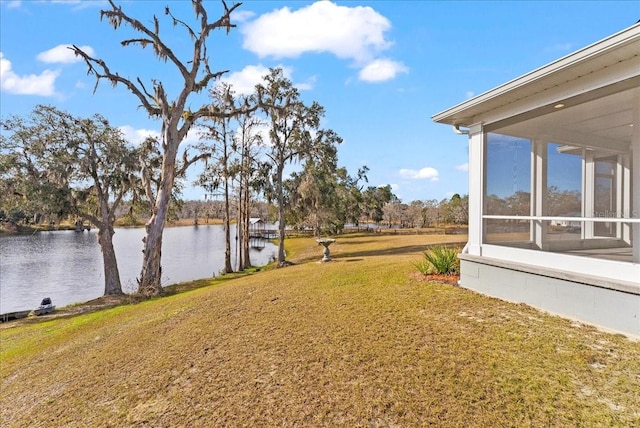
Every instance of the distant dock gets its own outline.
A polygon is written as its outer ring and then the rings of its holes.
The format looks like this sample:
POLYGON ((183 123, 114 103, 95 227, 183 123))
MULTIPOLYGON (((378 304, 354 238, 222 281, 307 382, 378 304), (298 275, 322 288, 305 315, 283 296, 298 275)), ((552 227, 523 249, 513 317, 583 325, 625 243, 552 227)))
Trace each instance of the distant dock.
POLYGON ((274 239, 278 237, 278 232, 279 231, 275 230, 259 229, 261 230, 254 230, 250 231, 250 239, 264 239, 268 240, 270 239, 274 239))

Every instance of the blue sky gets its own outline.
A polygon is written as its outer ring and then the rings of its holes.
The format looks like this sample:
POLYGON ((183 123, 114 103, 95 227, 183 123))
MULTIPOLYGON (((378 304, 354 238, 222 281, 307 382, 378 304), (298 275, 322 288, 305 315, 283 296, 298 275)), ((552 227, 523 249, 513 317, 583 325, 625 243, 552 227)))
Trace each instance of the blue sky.
MULTIPOLYGON (((245 1, 231 18, 239 26, 228 35, 220 31, 211 36, 208 46, 212 70, 230 70, 225 77, 240 93, 254 86, 269 67, 282 66, 308 103, 318 101, 326 110, 323 126, 334 130, 345 140, 339 150, 339 162, 353 174, 363 165, 369 166, 369 185, 391 185, 403 202, 450 197, 453 193, 467 194, 467 137, 455 135, 450 127, 433 123, 431 116, 634 24, 640 17, 640 1, 497 2, 415 1, 245 1)), ((178 77, 173 67, 156 60, 149 48, 121 47, 119 41, 139 35, 124 27, 116 31, 100 18, 100 9, 110 8, 107 2, 81 0, 0 0, 0 116, 26 115, 38 104, 52 104, 75 115, 88 116, 99 112, 124 131, 133 142, 159 129, 159 123, 149 119, 130 92, 102 83, 93 94, 95 78, 86 74, 86 66, 69 55, 64 45, 77 44, 105 61, 111 69, 133 80, 138 76, 149 85, 151 79, 162 80, 170 93, 176 93, 178 77)), ((115 2, 131 15, 148 25, 157 14, 166 43, 183 59, 190 53, 191 43, 183 31, 174 28, 163 14, 166 5, 180 18, 193 24, 193 13, 189 1, 136 0, 115 2)), ((211 19, 219 18, 223 6, 216 0, 204 1, 211 19)), ((205 191, 187 186, 183 195, 187 199, 200 199, 205 191)), ((193 109, 206 101, 206 97, 193 99, 193 109)))

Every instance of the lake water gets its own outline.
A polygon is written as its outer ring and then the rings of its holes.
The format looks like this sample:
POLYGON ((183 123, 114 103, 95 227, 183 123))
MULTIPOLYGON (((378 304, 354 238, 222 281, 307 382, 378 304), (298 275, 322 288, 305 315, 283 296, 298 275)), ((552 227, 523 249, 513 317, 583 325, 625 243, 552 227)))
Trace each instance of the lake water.
MULTIPOLYGON (((44 297, 50 297, 55 305, 59 307, 74 303, 83 302, 102 296, 104 292, 104 278, 102 256, 97 240, 97 230, 89 232, 60 231, 42 232, 31 235, 0 236, 0 313, 4 313, 36 308, 44 297)), ((218 275, 224 266, 224 231, 221 225, 203 225, 196 227, 177 227, 164 229, 162 260, 163 273, 162 280, 163 285, 218 275)), ((123 291, 132 292, 137 290, 137 279, 141 271, 144 228, 126 229, 117 228, 113 238, 123 291)), ((250 255, 252 264, 256 266, 264 265, 277 258, 277 246, 267 242, 263 249, 252 249, 250 255)), ((232 265, 236 267, 235 231, 232 225, 232 265)))

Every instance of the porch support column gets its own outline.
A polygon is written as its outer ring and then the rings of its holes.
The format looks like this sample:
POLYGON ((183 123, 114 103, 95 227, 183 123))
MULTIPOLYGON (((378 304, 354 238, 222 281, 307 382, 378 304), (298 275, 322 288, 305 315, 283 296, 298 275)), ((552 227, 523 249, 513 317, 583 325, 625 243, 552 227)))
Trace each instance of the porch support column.
MULTIPOLYGON (((531 211, 534 216, 543 216, 547 214, 547 144, 539 141, 532 141, 532 168, 531 187, 532 191, 531 202, 531 211)), ((546 250, 547 221, 536 220, 531 223, 532 233, 532 241, 539 250, 546 250)))
MULTIPOLYGON (((621 213, 623 218, 632 218, 631 214, 632 210, 632 193, 633 189, 632 182, 631 155, 626 154, 621 156, 621 163, 620 168, 621 172, 620 176, 621 187, 618 188, 623 190, 618 192, 619 197, 620 195, 621 203, 617 206, 623 208, 621 213)), ((632 227, 630 223, 620 223, 621 233, 620 237, 627 245, 631 245, 632 227)))
MULTIPOLYGON (((591 217, 595 216, 594 201, 595 173, 595 169, 593 155, 583 149, 583 183, 582 187, 583 201, 582 217, 591 217)), ((591 220, 587 222, 583 222, 582 229, 582 239, 594 239, 594 224, 591 220)))
POLYGON ((474 255, 481 256, 481 246, 484 240, 484 223, 482 217, 484 212, 485 176, 485 161, 484 161, 486 150, 485 137, 480 123, 469 128, 469 159, 468 170, 469 178, 468 239, 467 250, 469 254, 474 255))
MULTIPOLYGON (((631 189, 633 204, 633 208, 631 218, 636 219, 640 219, 640 109, 639 105, 640 101, 640 97, 636 96, 633 118, 633 132, 631 144, 632 162, 632 173, 633 177, 631 185, 631 189)), ((640 223, 633 223, 632 230, 633 255, 632 258, 635 263, 640 263, 640 223)))

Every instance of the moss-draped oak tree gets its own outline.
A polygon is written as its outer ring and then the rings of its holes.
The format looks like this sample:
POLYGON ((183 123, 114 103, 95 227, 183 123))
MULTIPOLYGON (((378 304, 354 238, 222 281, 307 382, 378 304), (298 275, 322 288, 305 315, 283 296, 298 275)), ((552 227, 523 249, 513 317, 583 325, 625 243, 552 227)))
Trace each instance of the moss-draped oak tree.
POLYGON ((80 118, 50 106, 38 105, 28 117, 11 117, 0 121, 1 127, 8 133, 0 138, 0 158, 11 155, 11 164, 5 172, 11 179, 13 190, 42 211, 56 213, 60 216, 74 215, 90 222, 98 228, 98 241, 102 250, 105 279, 104 295, 122 295, 121 281, 112 239, 114 233, 115 213, 125 196, 135 191, 141 183, 136 173, 138 169, 138 151, 128 144, 119 130, 111 126, 105 118, 99 115, 88 118, 80 118))

